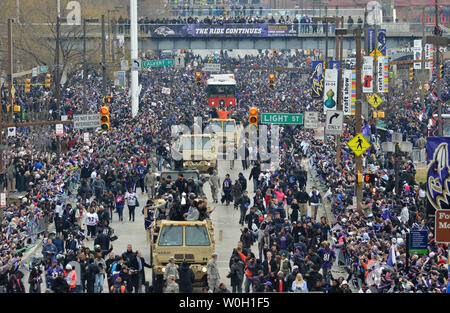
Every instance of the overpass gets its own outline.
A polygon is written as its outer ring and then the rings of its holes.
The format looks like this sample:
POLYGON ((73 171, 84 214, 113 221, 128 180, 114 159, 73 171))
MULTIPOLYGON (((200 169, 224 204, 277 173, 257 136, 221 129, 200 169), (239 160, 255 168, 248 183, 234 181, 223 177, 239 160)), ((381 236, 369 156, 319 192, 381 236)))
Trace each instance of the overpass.
MULTIPOLYGON (((322 24, 318 25, 317 32, 313 33, 311 24, 304 25, 296 24, 261 24, 244 23, 240 24, 163 24, 139 24, 139 50, 203 49, 211 49, 215 50, 226 49, 325 49, 325 35, 322 24)), ((422 34, 431 35, 434 28, 434 24, 425 24, 423 28, 421 24, 399 23, 384 23, 378 29, 384 29, 386 36, 385 44, 387 49, 404 46, 416 39, 422 38, 422 34)), ((112 25, 113 33, 110 34, 111 38, 116 39, 129 46, 129 38, 128 29, 122 25, 112 25)), ((88 42, 101 39, 101 24, 88 24, 86 36, 88 42)), ((81 47, 81 31, 75 33, 72 28, 76 27, 82 30, 80 26, 63 25, 60 26, 62 33, 78 34, 76 38, 80 40, 79 46, 81 47)), ((356 49, 353 35, 344 35, 344 49, 356 49)), ((334 25, 329 24, 329 50, 335 48, 334 25)), ((449 36, 448 29, 443 36, 449 36)), ((111 29, 108 24, 106 29, 111 29)), ((349 27, 345 23, 343 27, 349 27)))

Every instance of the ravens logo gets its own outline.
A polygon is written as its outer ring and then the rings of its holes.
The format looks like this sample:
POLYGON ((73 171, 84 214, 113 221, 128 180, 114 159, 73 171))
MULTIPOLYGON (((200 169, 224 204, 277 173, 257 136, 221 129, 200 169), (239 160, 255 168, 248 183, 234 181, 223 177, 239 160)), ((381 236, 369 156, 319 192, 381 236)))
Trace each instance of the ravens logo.
POLYGON ((166 37, 167 36, 171 35, 175 35, 175 32, 171 29, 165 26, 163 26, 158 28, 154 31, 155 33, 155 34, 166 37))
POLYGON ((450 171, 448 159, 448 147, 447 143, 441 143, 434 152, 433 158, 428 167, 427 180, 428 185, 427 192, 428 199, 429 201, 435 209, 450 209, 450 193, 449 189, 450 185, 450 180, 449 171, 450 171))

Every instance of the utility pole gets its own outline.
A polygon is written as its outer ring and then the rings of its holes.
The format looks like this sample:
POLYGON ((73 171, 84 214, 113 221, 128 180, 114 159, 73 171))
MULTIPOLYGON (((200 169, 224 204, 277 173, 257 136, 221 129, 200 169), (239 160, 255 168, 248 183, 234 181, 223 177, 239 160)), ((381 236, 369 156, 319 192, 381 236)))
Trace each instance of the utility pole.
POLYGON ((364 15, 364 20, 363 24, 364 30, 364 49, 366 56, 369 49, 368 44, 368 28, 367 17, 368 15, 367 8, 365 8, 364 15))
POLYGON ((425 61, 424 63, 425 55, 425 24, 424 20, 425 16, 425 7, 422 7, 422 58, 420 76, 420 85, 421 87, 419 92, 420 96, 420 106, 424 105, 424 97, 425 89, 423 85, 424 85, 424 77, 426 72, 425 67, 425 61))
POLYGON ((102 87, 103 85, 102 91, 103 97, 105 97, 107 92, 107 81, 106 62, 106 49, 105 44, 106 46, 105 29, 105 23, 104 16, 103 14, 101 18, 102 20, 102 68, 102 87))
MULTIPOLYGON (((342 84, 343 84, 342 80, 343 66, 342 62, 343 58, 343 35, 342 33, 339 37, 339 42, 337 33, 335 37, 336 43, 340 43, 340 51, 338 45, 336 47, 336 61, 339 57, 338 83, 337 111, 338 110, 342 110, 342 96, 343 98, 342 89, 342 84)), ((336 135, 336 153, 338 168, 340 168, 341 154, 341 140, 340 135, 336 135)), ((344 28, 344 18, 342 15, 341 20, 341 28, 344 28)), ((336 22, 336 26, 338 25, 336 22)))
POLYGON ((329 23, 337 23, 337 17, 330 17, 327 16, 323 17, 313 17, 312 19, 314 23, 322 22, 325 28, 325 67, 326 69, 329 68, 328 61, 328 48, 329 28, 329 23))
POLYGON ((10 121, 12 122, 13 118, 14 102, 14 95, 13 74, 13 55, 12 48, 13 50, 12 43, 12 25, 13 21, 12 19, 8 19, 8 71, 9 93, 9 101, 10 105, 9 116, 10 121))
MULTIPOLYGON (((373 69, 373 84, 374 94, 377 91, 375 87, 376 85, 378 88, 378 79, 377 79, 379 74, 378 71, 378 63, 377 65, 378 59, 377 53, 378 49, 378 26, 379 28, 378 21, 379 21, 378 16, 378 9, 377 12, 377 17, 374 26, 374 48, 373 69)), ((366 116, 367 120, 372 120, 372 119, 376 121, 377 120, 373 119, 373 115, 369 114, 369 105, 367 102, 367 112, 366 116)), ((367 50, 366 55, 370 54, 368 52, 367 50)))
POLYGON ((111 58, 111 37, 110 20, 110 11, 108 8, 108 18, 107 22, 108 28, 108 50, 109 58, 111 58))
MULTIPOLYGON (((356 32, 356 101, 355 130, 355 134, 360 134, 362 129, 362 111, 361 96, 362 92, 361 71, 362 66, 361 43, 361 30, 358 28, 356 32)), ((358 183, 356 178, 356 190, 357 206, 357 210, 359 211, 361 210, 362 192, 362 184, 358 183)), ((356 177, 358 172, 362 172, 363 169, 362 164, 362 160, 361 156, 356 156, 356 168, 355 166, 356 173, 356 177)))
POLYGON ((86 93, 87 69, 87 65, 86 46, 86 20, 87 19, 83 18, 83 113, 85 114, 87 110, 87 97, 86 93))
POLYGON ((325 19, 325 25, 326 29, 325 32, 326 40, 325 45, 326 43, 325 52, 325 69, 327 69, 329 68, 328 61, 328 34, 329 28, 328 19, 325 19))
MULTIPOLYGON (((335 60, 337 61, 339 58, 339 44, 338 37, 339 36, 335 35, 335 60)), ((339 20, 337 16, 335 18, 335 28, 337 28, 339 24, 339 20)), ((342 27, 343 29, 343 26, 342 27)))
MULTIPOLYGON (((358 28, 350 30, 344 29, 336 29, 336 35, 344 35, 348 33, 355 35, 356 41, 356 99, 355 103, 356 107, 355 118, 355 135, 361 133, 362 129, 362 107, 361 103, 362 89, 361 72, 362 64, 361 41, 361 30, 358 26, 358 28)), ((362 160, 361 156, 355 156, 355 174, 356 178, 355 183, 355 190, 357 206, 357 210, 361 212, 362 190, 362 184, 358 184, 358 173, 361 173, 363 169, 362 164, 362 160)))
MULTIPOLYGON (((438 134, 439 136, 443 136, 443 131, 442 108, 441 92, 442 84, 442 77, 439 76, 439 79, 436 90, 438 98, 437 103, 438 101, 438 134)), ((435 21, 436 27, 435 32, 437 36, 442 36, 442 31, 439 26, 439 22, 438 5, 437 0, 436 0, 435 5, 435 21)), ((438 45, 435 45, 436 57, 436 63, 437 69, 436 73, 440 73, 440 50, 438 45)), ((449 263, 450 265, 450 260, 449 263)))
POLYGON ((57 13, 56 34, 56 38, 55 59, 55 92, 56 102, 57 108, 59 108, 60 100, 60 75, 59 71, 60 63, 60 0, 57 0, 57 13))

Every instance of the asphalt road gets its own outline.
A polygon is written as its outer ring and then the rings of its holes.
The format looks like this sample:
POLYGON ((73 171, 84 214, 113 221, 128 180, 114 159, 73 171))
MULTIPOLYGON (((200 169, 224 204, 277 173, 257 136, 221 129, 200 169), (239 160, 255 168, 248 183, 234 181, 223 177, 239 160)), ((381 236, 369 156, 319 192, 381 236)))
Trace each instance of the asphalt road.
MULTIPOLYGON (((233 208, 233 204, 226 206, 220 203, 216 204, 212 202, 212 198, 210 188, 207 182, 204 190, 210 202, 210 207, 215 207, 212 217, 215 227, 216 249, 218 256, 219 273, 223 282, 230 288, 230 281, 226 277, 229 271, 229 260, 233 249, 237 244, 240 238, 242 228, 238 223, 240 215, 240 211, 233 208)), ((119 239, 113 242, 113 254, 121 254, 126 251, 128 243, 132 245, 133 251, 141 250, 143 256, 148 263, 150 259, 150 250, 149 241, 147 241, 146 232, 144 226, 144 217, 140 210, 147 200, 147 195, 142 193, 139 187, 136 192, 139 197, 141 208, 136 209, 136 217, 135 222, 128 221, 128 209, 124 208, 124 222, 118 221, 118 215, 114 214, 111 225, 119 239)), ((230 165, 229 161, 219 161, 218 168, 218 174, 222 182, 226 174, 230 174, 230 178, 234 181, 241 171, 248 180, 251 168, 243 171, 241 161, 235 161, 234 169, 230 169, 230 165)), ((252 182, 248 182, 249 197, 252 199, 254 195, 252 186, 252 182)), ((146 275, 146 279, 151 282, 151 270, 145 267, 146 275)), ((307 191, 309 192, 314 184, 308 176, 307 191)), ((24 282, 28 291, 28 272, 24 270, 25 274, 24 282)), ((93 241, 91 238, 89 241, 85 241, 85 245, 93 249, 93 241)), ((34 255, 42 257, 40 248, 35 251, 34 255)), ((309 168, 308 160, 304 160, 304 167, 309 168)), ((107 284, 105 279, 104 286, 104 293, 107 289, 107 284)), ((252 250, 257 251, 257 244, 255 243, 252 250)), ((319 209, 319 216, 324 214, 323 210, 319 209)), ((42 290, 45 291, 45 284, 42 284, 42 290)))

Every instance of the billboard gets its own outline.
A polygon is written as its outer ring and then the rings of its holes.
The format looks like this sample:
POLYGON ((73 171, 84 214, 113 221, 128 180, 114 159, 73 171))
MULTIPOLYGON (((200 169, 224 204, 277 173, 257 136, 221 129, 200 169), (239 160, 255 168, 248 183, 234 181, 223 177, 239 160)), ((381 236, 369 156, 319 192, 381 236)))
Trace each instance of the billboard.
POLYGON ((150 25, 151 37, 159 38, 188 37, 216 37, 220 38, 241 37, 294 37, 298 36, 298 24, 232 24, 218 25, 196 24, 181 24, 177 25, 150 25))
POLYGON ((313 61, 312 64, 312 73, 311 77, 312 91, 312 97, 315 98, 322 98, 323 96, 324 80, 324 61, 313 61))
POLYGON ((434 216, 436 210, 450 210, 450 180, 449 155, 450 137, 427 137, 427 144, 426 148, 427 156, 427 191, 426 189, 427 197, 427 216, 434 216))

